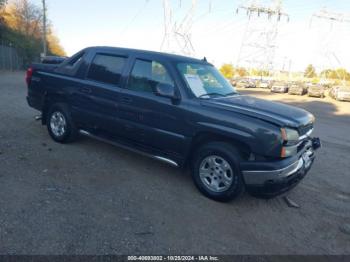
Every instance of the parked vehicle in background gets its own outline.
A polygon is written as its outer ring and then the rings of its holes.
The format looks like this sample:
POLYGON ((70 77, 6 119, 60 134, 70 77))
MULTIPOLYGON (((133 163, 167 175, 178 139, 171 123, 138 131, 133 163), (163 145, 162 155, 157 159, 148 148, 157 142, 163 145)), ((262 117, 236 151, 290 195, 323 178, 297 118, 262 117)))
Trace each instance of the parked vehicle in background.
POLYGON ((46 56, 42 59, 42 63, 45 64, 59 64, 63 62, 68 57, 52 56, 46 56))
POLYGON ((238 80, 236 84, 236 87, 241 88, 255 88, 256 86, 254 82, 248 79, 240 79, 242 80, 238 80))
POLYGON ((303 95, 307 93, 307 90, 306 86, 302 83, 294 83, 290 84, 290 85, 288 89, 288 94, 295 95, 303 95))
POLYGON ((237 84, 237 79, 233 78, 228 81, 232 84, 231 85, 235 87, 237 84))
POLYGON ((280 93, 287 93, 289 88, 288 89, 288 84, 282 81, 278 81, 276 82, 275 82, 272 86, 270 90, 271 92, 280 93))
POLYGON ((317 97, 324 98, 325 96, 325 90, 326 90, 325 86, 319 84, 315 85, 317 84, 309 86, 307 92, 309 97, 317 97))
POLYGON ((53 140, 60 143, 72 142, 80 134, 131 150, 178 167, 190 168, 195 185, 206 196, 216 200, 227 201, 236 197, 245 190, 271 197, 289 190, 301 181, 311 168, 316 155, 315 150, 320 147, 320 139, 311 137, 315 119, 313 115, 303 109, 239 94, 227 81, 214 66, 204 60, 170 54, 140 50, 106 47, 93 47, 85 49, 58 65, 33 64, 27 71, 26 79, 28 87, 27 101, 30 106, 40 111, 42 115, 42 124, 47 126, 48 132, 53 140))
POLYGON ((272 86, 273 82, 269 80, 263 80, 259 81, 259 82, 257 86, 260 88, 269 88, 269 90, 272 86))
POLYGON ((336 86, 332 88, 331 88, 329 92, 330 97, 334 98, 335 100, 342 101, 350 101, 350 87, 348 86, 336 86))
POLYGON ((258 85, 258 80, 254 79, 249 79, 250 83, 250 87, 252 88, 256 88, 258 85))

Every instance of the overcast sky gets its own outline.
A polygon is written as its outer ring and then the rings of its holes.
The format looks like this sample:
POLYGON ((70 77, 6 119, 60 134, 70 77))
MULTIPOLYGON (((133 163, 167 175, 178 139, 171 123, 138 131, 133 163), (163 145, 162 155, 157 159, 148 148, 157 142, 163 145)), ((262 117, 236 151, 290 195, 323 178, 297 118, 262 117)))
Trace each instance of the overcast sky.
MULTIPOLYGON (((164 32, 162 0, 62 0, 58 1, 46 0, 48 7, 48 15, 60 40, 68 55, 72 55, 84 47, 98 45, 105 45, 146 49, 159 51, 164 32)), ((334 22, 333 26, 328 22, 315 19, 310 23, 311 15, 324 7, 336 12, 350 13, 350 0, 284 0, 282 9, 291 16, 289 23, 281 22, 277 41, 278 47, 275 57, 275 67, 280 69, 285 65, 286 70, 290 62, 292 70, 303 70, 307 64, 312 63, 318 68, 343 66, 350 70, 350 23, 340 23, 334 22), (328 55, 323 54, 328 50, 328 55)), ((209 7, 210 0, 197 0, 197 5, 192 32, 192 41, 198 57, 206 56, 208 60, 219 66, 223 63, 231 63, 236 64, 247 20, 245 12, 235 13, 237 7, 244 1, 234 0, 212 0, 211 9, 209 7)), ((182 18, 190 6, 191 0, 171 0, 175 20, 182 18)), ((35 3, 40 4, 42 0, 31 0, 35 3)), ((261 19, 263 24, 265 19, 261 19)))

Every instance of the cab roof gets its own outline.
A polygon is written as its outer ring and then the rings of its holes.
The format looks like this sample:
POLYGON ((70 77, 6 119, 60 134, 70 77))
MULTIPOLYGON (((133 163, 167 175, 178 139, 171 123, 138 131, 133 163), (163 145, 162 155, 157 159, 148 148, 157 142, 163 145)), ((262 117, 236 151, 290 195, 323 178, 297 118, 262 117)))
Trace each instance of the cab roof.
POLYGON ((83 50, 92 51, 90 50, 97 52, 121 52, 132 54, 146 54, 149 56, 154 57, 154 59, 165 59, 176 62, 196 63, 209 64, 207 61, 190 57, 179 55, 167 53, 153 51, 136 49, 124 48, 119 47, 101 46, 95 46, 91 47, 88 47, 83 50))

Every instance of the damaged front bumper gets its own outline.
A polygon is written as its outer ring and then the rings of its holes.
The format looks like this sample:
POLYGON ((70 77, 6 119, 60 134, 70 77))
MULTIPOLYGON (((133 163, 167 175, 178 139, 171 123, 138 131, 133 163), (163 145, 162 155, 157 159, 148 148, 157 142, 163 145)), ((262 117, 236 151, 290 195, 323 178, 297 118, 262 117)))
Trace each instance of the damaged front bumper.
POLYGON ((277 161, 245 163, 242 164, 241 168, 247 190, 252 193, 268 197, 272 197, 290 190, 302 180, 311 168, 315 158, 315 151, 322 146, 319 138, 311 138, 304 142, 306 144, 303 148, 296 156, 277 161))

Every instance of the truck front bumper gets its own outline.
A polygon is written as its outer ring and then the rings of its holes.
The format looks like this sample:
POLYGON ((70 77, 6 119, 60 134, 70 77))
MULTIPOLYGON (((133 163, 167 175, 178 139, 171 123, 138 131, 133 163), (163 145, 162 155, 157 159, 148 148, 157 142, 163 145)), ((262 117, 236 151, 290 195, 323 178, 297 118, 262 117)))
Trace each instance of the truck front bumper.
POLYGON ((319 138, 314 138, 304 141, 305 145, 301 151, 296 156, 281 160, 278 161, 243 163, 241 167, 247 191, 257 195, 268 197, 272 197, 283 193, 291 189, 299 183, 305 176, 311 168, 315 158, 315 152, 321 145, 319 138))

